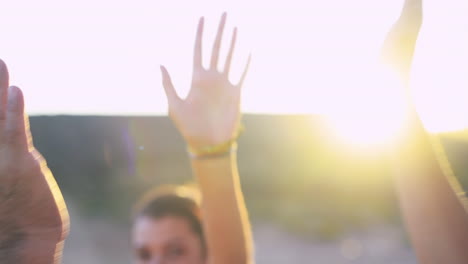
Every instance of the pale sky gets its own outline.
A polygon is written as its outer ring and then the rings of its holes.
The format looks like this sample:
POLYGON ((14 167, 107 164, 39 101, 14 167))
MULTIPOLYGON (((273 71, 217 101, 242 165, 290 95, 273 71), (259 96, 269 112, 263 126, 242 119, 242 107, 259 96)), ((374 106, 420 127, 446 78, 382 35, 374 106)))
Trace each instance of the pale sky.
POLYGON ((426 127, 432 130, 454 130, 468 127, 468 0, 429 0, 424 2, 424 21, 416 49, 413 66, 412 79, 412 87, 416 96, 419 101, 418 108, 426 127))
POLYGON ((400 11, 402 0, 348 0, 230 1, 208 0, 191 1, 173 0, 164 1, 154 0, 84 0, 76 1, 50 0, 34 1, 17 0, 1 2, 0 23, 0 58, 6 61, 10 68, 12 82, 25 90, 28 111, 33 114, 97 114, 143 114, 166 113, 167 106, 160 80, 159 65, 164 64, 169 68, 179 93, 186 94, 190 80, 193 44, 197 20, 202 15, 206 17, 205 43, 206 55, 211 47, 219 17, 224 10, 228 12, 227 33, 236 25, 239 29, 238 45, 235 55, 232 78, 237 79, 249 53, 254 56, 243 96, 243 110, 247 112, 268 112, 279 113, 300 112, 311 113, 322 112, 334 99, 339 100, 341 87, 333 87, 337 79, 347 78, 353 75, 352 71, 361 68, 366 68, 377 55, 383 38, 400 11), (339 71, 345 71, 346 75, 338 77, 339 71))
MULTIPOLYGON (((204 54, 209 54, 220 15, 224 11, 228 12, 227 34, 235 24, 239 29, 238 43, 234 60, 232 79, 236 81, 249 53, 254 56, 243 92, 243 111, 259 113, 326 113, 332 108, 343 107, 353 87, 365 86, 370 90, 375 84, 368 80, 370 69, 374 69, 383 39, 399 14, 404 0, 307 0, 271 1, 167 0, 82 0, 78 1, 48 0, 37 1, 16 0, 0 2, 0 56, 10 67, 12 83, 21 86, 25 92, 28 113, 34 114, 166 114, 167 105, 160 78, 159 64, 167 65, 179 94, 184 95, 188 91, 191 75, 193 43, 197 21, 201 15, 206 17, 204 54)), ((466 5, 461 6, 462 0, 425 1, 426 20, 439 16, 437 23, 425 22, 424 26, 433 25, 431 30, 423 29, 424 41, 419 42, 415 62, 417 81, 414 86, 422 86, 421 81, 432 83, 433 94, 420 105, 429 109, 430 98, 437 98, 441 108, 450 110, 450 106, 466 117, 468 112, 462 97, 466 94, 467 87, 468 45, 465 38, 457 37, 457 32, 468 32, 466 5), (433 95, 442 92, 441 83, 452 79, 454 62, 458 67, 456 76, 457 84, 442 89, 452 89, 442 97, 433 95), (453 53, 449 56, 441 55, 436 59, 445 65, 426 66, 428 61, 434 60, 434 50, 453 53), (454 56, 462 49, 464 57, 454 56), (451 9, 440 7, 445 2, 451 9), (452 24, 459 24, 454 28, 446 29, 452 24), (443 34, 442 41, 438 34, 443 34)), ((224 52, 227 48, 228 39, 225 33, 224 52)))

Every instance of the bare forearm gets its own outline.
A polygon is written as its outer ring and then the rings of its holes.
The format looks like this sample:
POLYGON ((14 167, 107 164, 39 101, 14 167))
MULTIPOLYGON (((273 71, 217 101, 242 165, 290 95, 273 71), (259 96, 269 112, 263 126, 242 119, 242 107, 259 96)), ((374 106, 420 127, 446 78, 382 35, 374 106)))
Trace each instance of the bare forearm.
POLYGON ((228 156, 209 159, 192 160, 192 167, 201 189, 203 200, 202 205, 204 225, 210 259, 210 263, 216 264, 219 263, 251 263, 252 241, 248 217, 240 185, 235 154, 228 156))
MULTIPOLYGON (((411 110, 411 115, 406 132, 405 137, 394 154, 396 173, 396 183, 403 215, 414 248, 421 263, 426 264, 448 263, 453 264, 468 263, 468 216, 461 201, 457 196, 449 181, 448 175, 444 175, 443 165, 438 158, 428 135, 424 130, 415 111, 411 110)), ((409 85, 410 68, 416 41, 422 22, 422 0, 406 0, 399 20, 388 35, 385 45, 384 54, 388 62, 393 65, 400 74, 404 84, 409 85)))
POLYGON ((396 153, 398 158, 396 176, 396 183, 403 215, 414 248, 421 264, 449 263, 454 264, 468 263, 468 216, 463 205, 450 184, 440 165, 428 137, 422 135, 396 153))

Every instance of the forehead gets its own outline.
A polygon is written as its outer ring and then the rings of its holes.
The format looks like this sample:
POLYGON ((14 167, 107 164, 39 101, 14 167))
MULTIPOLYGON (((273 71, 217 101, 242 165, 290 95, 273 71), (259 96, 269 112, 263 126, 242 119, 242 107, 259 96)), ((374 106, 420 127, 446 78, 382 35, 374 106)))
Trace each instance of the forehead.
POLYGON ((138 245, 148 244, 155 245, 168 243, 174 241, 182 240, 183 241, 189 241, 197 238, 196 236, 190 227, 188 221, 180 217, 172 216, 166 216, 156 219, 150 217, 142 216, 136 219, 133 230, 133 242, 138 245))

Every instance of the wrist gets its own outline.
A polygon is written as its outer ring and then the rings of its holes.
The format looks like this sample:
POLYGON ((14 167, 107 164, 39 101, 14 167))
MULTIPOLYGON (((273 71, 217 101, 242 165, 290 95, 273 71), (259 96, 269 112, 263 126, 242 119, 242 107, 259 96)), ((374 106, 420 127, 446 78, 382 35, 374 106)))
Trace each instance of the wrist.
POLYGON ((234 155, 237 151, 237 145, 236 141, 228 141, 217 145, 207 146, 199 148, 188 147, 187 150, 189 157, 193 160, 198 160, 217 159, 228 158, 234 155))
POLYGON ((200 158, 196 159, 192 158, 190 160, 191 166, 195 176, 198 180, 202 180, 210 179, 210 182, 214 178, 220 180, 232 177, 232 172, 237 170, 237 157, 236 152, 231 152, 230 154, 222 156, 206 158, 200 158))
POLYGON ((409 107, 406 112, 406 117, 398 133, 397 142, 395 145, 395 149, 400 150, 412 150, 420 148, 422 146, 428 145, 431 136, 426 130, 423 124, 416 111, 413 107, 409 107))
POLYGON ((428 164, 432 164, 437 163, 437 157, 436 152, 438 151, 436 139, 432 137, 428 132, 427 134, 422 125, 413 129, 405 131, 407 133, 393 146, 392 157, 395 163, 394 164, 399 166, 400 168, 427 169, 428 164))
POLYGON ((244 131, 245 129, 243 125, 239 124, 233 129, 228 133, 222 132, 224 133, 218 133, 214 132, 212 133, 208 133, 204 132, 203 135, 192 136, 182 133, 184 136, 187 147, 195 151, 210 148, 217 147, 221 145, 231 144, 235 143, 240 136, 244 131))
POLYGON ((226 139, 222 140, 209 140, 202 143, 199 141, 187 141, 187 151, 189 155, 192 159, 210 159, 226 157, 230 156, 237 151, 237 140, 245 128, 241 125, 237 131, 233 135, 226 139))

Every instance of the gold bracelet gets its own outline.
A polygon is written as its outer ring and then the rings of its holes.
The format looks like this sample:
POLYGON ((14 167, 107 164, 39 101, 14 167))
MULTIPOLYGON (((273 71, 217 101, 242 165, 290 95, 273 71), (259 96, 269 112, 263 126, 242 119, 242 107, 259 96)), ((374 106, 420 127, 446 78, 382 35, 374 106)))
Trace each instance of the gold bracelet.
POLYGON ((228 143, 224 143, 222 144, 228 146, 226 147, 220 148, 216 147, 222 145, 212 146, 212 147, 209 152, 199 153, 201 152, 194 152, 192 149, 188 148, 188 153, 190 157, 189 158, 202 160, 203 159, 209 159, 220 158, 228 156, 236 152, 237 148, 237 142, 233 142, 228 145, 226 145, 228 143), (216 151, 213 150, 216 149, 216 151))
POLYGON ((187 151, 190 157, 194 159, 198 159, 213 158, 226 156, 231 154, 237 150, 237 140, 240 134, 244 131, 244 127, 241 125, 236 135, 231 139, 225 142, 219 144, 206 146, 195 148, 188 146, 187 151))

